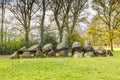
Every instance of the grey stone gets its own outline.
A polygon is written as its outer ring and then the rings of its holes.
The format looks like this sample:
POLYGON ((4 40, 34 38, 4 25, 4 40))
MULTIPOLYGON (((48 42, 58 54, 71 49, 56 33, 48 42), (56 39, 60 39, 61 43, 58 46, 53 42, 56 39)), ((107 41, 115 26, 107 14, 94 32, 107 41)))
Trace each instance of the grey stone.
POLYGON ((24 53, 20 56, 23 58, 31 58, 31 56, 30 52, 22 52, 24 53))
POLYGON ((80 42, 74 42, 72 45, 72 54, 73 56, 75 51, 82 52, 83 48, 80 42))
POLYGON ((50 42, 49 44, 44 45, 43 49, 45 52, 49 52, 49 51, 53 50, 53 46, 50 42))
POLYGON ((106 53, 107 56, 113 56, 113 54, 111 50, 107 50, 106 53))
POLYGON ((77 47, 81 48, 82 46, 80 42, 74 42, 72 45, 72 49, 77 47))
POLYGON ((74 58, 82 58, 83 56, 81 55, 83 54, 77 51, 75 51, 73 57, 74 58))
POLYGON ((19 56, 17 51, 15 51, 10 57, 11 59, 15 59, 19 58, 19 56))
POLYGON ((62 50, 59 52, 61 57, 68 57, 68 50, 62 50))
POLYGON ((67 43, 66 42, 62 42, 57 45, 57 50, 68 50, 69 47, 67 43))
POLYGON ((25 46, 21 48, 17 51, 22 51, 23 52, 28 51, 28 50, 25 46))
POLYGON ((29 48, 28 47, 28 51, 34 51, 41 50, 43 48, 39 45, 41 44, 38 44, 34 45, 29 48))
POLYGON ((47 55, 49 57, 56 57, 55 51, 53 50, 52 50, 48 52, 47 55))
POLYGON ((35 54, 36 57, 44 57, 44 55, 42 51, 41 50, 37 50, 35 54))
POLYGON ((95 52, 90 51, 88 53, 87 51, 84 55, 84 57, 94 57, 97 56, 93 53, 95 52))
POLYGON ((106 56, 106 49, 105 49, 102 47, 99 47, 95 48, 95 54, 98 56, 106 56))
POLYGON ((86 45, 83 47, 83 51, 86 52, 94 51, 94 48, 90 45, 86 45))

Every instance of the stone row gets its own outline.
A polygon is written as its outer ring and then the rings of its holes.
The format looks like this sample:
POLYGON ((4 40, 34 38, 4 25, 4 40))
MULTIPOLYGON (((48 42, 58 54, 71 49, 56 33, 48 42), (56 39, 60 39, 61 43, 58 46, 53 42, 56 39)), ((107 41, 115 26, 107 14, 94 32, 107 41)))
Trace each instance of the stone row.
MULTIPOLYGON (((34 45, 31 47, 27 49, 26 47, 23 47, 17 51, 14 52, 11 56, 12 59, 17 58, 25 58, 38 57, 42 57, 40 58, 47 57, 56 57, 56 53, 54 49, 53 50, 53 46, 50 42, 49 44, 47 44, 42 47, 38 44, 34 45)), ((113 56, 113 52, 112 54, 111 50, 107 50, 102 47, 93 48, 91 45, 89 45, 81 46, 83 45, 79 42, 74 42, 72 45, 72 49, 71 54, 72 52, 71 56, 75 58, 86 57, 91 57, 106 56, 113 56)), ((59 52, 59 56, 62 57, 68 57, 68 53, 69 47, 67 43, 66 42, 62 42, 57 45, 57 49, 59 52)))

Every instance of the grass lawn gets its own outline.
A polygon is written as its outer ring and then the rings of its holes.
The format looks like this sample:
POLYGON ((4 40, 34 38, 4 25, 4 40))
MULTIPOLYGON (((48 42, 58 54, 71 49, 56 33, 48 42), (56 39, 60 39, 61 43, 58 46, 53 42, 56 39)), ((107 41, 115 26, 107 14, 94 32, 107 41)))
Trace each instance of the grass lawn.
POLYGON ((41 58, 23 59, 4 59, 0 57, 0 80, 120 80, 120 50, 119 52, 118 50, 114 52, 114 56, 112 57, 104 57, 86 58, 41 58))

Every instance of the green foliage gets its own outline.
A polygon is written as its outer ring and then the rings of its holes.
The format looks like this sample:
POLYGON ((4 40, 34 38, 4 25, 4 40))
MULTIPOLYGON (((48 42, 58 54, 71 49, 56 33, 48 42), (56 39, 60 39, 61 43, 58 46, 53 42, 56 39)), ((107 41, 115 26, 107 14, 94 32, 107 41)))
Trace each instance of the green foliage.
POLYGON ((72 46, 73 42, 77 41, 82 43, 83 46, 85 41, 84 39, 83 39, 77 31, 75 31, 71 34, 67 34, 66 37, 66 42, 70 45, 68 46, 72 46))
POLYGON ((92 42, 90 43, 94 46, 110 46, 110 39, 109 41, 110 37, 110 34, 112 34, 112 38, 114 39, 118 37, 119 37, 120 32, 119 29, 114 30, 110 30, 110 32, 107 28, 107 25, 104 23, 103 22, 97 14, 95 17, 94 15, 94 18, 92 20, 91 24, 90 24, 88 29, 86 31, 86 40, 89 40, 87 41, 92 42))
POLYGON ((120 56, 119 51, 116 51, 113 57, 106 57, 88 58, 43 58, 25 59, 10 60, 6 59, 6 60, 0 58, 0 78, 3 80, 120 80, 120 61, 119 63, 120 56))
POLYGON ((44 34, 43 43, 40 44, 44 45, 50 43, 51 43, 55 46, 53 47, 56 48, 57 42, 56 35, 53 33, 49 33, 47 32, 44 34))
POLYGON ((86 31, 86 37, 87 41, 92 42, 90 43, 94 46, 105 46, 107 44, 108 46, 109 42, 108 39, 109 41, 107 33, 105 26, 106 28, 106 26, 99 17, 97 14, 96 16, 93 17, 95 18, 93 18, 91 23, 89 27, 86 31), (101 24, 102 24, 102 25, 101 26, 101 24))
POLYGON ((95 0, 91 1, 94 3, 92 5, 93 7, 97 12, 101 20, 103 21, 106 26, 105 25, 106 31, 107 32, 108 32, 109 43, 111 47, 112 52, 113 50, 113 46, 114 34, 115 36, 114 30, 116 30, 120 28, 120 23, 119 25, 120 20, 119 15, 120 17, 119 13, 120 15, 120 7, 119 9, 120 5, 120 1, 118 0, 95 0))
POLYGON ((10 41, 12 42, 0 43, 3 45, 0 45, 1 49, 0 50, 0 54, 4 54, 2 55, 7 54, 11 54, 15 51, 20 47, 19 44, 19 42, 17 41, 10 41))
POLYGON ((31 41, 26 45, 24 41, 25 40, 15 40, 8 42, 4 43, 0 43, 4 45, 0 45, 0 54, 4 54, 3 55, 7 54, 11 54, 17 50, 18 50, 22 47, 25 46, 29 48, 31 46, 38 43, 38 41, 31 41), (1 48, 1 46, 2 46, 2 47, 1 48))
POLYGON ((34 45, 34 44, 38 44, 40 43, 36 40, 31 40, 26 44, 25 40, 23 39, 21 39, 20 42, 20 44, 19 44, 21 47, 26 46, 28 48, 34 45))

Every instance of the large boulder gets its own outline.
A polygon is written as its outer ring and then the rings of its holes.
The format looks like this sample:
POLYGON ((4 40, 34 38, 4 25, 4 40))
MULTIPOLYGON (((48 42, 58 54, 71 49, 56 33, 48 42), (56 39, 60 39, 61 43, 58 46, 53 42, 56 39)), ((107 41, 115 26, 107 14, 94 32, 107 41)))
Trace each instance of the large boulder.
POLYGON ((42 51, 41 50, 37 50, 35 54, 36 57, 44 57, 44 55, 42 51))
POLYGON ((52 50, 48 52, 47 55, 49 57, 56 57, 56 54, 54 50, 52 50))
POLYGON ((98 56, 106 56, 106 49, 105 49, 102 47, 99 47, 95 48, 95 54, 98 56))
POLYGON ((21 48, 17 51, 23 51, 23 52, 28 50, 25 46, 21 48))
POLYGON ((80 47, 78 48, 82 48, 82 44, 79 42, 74 42, 72 45, 72 49, 75 48, 80 47))
POLYGON ((58 56, 64 57, 68 57, 68 50, 63 50, 59 51, 60 55, 58 56))
POLYGON ((35 52, 38 50, 41 50, 43 48, 39 45, 41 44, 37 44, 35 45, 34 45, 29 48, 28 47, 28 51, 35 52))
POLYGON ((81 52, 75 51, 73 57, 74 58, 82 58, 83 57, 81 52))
POLYGON ((48 52, 52 50, 53 50, 53 45, 50 43, 45 45, 44 44, 43 51, 48 52))
POLYGON ((15 59, 19 58, 18 51, 15 51, 10 57, 11 59, 15 59))
POLYGON ((111 50, 107 50, 106 53, 107 56, 113 56, 113 54, 111 50))
POLYGON ((43 47, 43 51, 46 55, 48 57, 55 57, 56 55, 54 49, 53 51, 53 46, 50 42, 49 44, 47 44, 43 47))
POLYGON ((22 52, 24 53, 20 56, 23 58, 31 58, 31 56, 30 52, 22 52))
POLYGON ((95 57, 96 55, 94 49, 91 45, 85 45, 83 48, 83 53, 84 51, 83 56, 86 57, 95 57))
POLYGON ((67 43, 66 42, 62 42, 57 45, 57 50, 68 50, 69 47, 67 43))
POLYGON ((28 51, 27 46, 26 48, 25 46, 21 48, 17 51, 19 51, 23 52, 28 51))
POLYGON ((94 51, 94 48, 90 45, 86 45, 83 47, 83 51, 86 52, 94 51))
POLYGON ((90 52, 86 52, 84 55, 84 57, 95 57, 96 56, 93 51, 88 51, 90 52))
POLYGON ((24 52, 28 51, 28 50, 25 46, 23 47, 18 50, 18 54, 22 54, 24 52))
POLYGON ((67 57, 68 55, 68 49, 69 47, 67 43, 66 42, 62 42, 58 44, 57 47, 58 52, 59 50, 60 56, 64 57, 67 57))
POLYGON ((72 54, 73 56, 76 51, 81 52, 82 52, 83 48, 80 42, 74 42, 72 45, 72 54))

